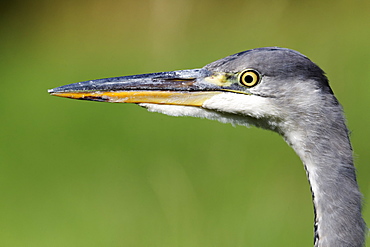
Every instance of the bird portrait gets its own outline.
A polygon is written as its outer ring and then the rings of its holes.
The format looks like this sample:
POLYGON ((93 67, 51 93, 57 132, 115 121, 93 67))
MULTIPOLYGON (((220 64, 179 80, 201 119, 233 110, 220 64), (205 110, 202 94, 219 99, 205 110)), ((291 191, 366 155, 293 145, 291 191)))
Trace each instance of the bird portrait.
POLYGON ((357 247, 364 246, 367 228, 362 216, 362 196, 359 190, 353 159, 353 153, 342 107, 334 95, 324 71, 307 57, 294 50, 276 47, 265 47, 245 51, 231 55, 208 64, 201 68, 117 77, 80 82, 58 87, 48 91, 51 95, 74 99, 104 102, 123 103, 134 103, 151 111, 173 116, 189 116, 214 120, 235 125, 252 126, 276 132, 292 147, 301 160, 311 189, 314 212, 313 242, 315 247, 357 247))

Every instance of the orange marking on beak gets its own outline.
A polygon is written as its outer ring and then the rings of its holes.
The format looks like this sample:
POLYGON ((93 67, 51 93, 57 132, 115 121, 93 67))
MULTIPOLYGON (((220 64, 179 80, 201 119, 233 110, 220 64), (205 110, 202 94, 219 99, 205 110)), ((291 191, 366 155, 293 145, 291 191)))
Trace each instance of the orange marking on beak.
POLYGON ((109 91, 98 91, 94 92, 70 92, 52 93, 52 95, 69 98, 76 99, 98 101, 112 102, 119 103, 147 103, 160 104, 175 105, 200 106, 208 99, 220 93, 216 91, 199 91, 195 92, 177 91, 119 91, 115 92, 109 91))

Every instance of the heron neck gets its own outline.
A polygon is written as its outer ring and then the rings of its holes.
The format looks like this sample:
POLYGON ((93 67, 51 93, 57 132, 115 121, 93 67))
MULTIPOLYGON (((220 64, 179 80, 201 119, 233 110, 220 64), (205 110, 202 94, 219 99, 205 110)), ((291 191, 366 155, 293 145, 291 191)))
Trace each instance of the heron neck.
POLYGON ((338 121, 338 116, 334 122, 327 123, 323 126, 316 123, 321 121, 310 121, 310 126, 307 130, 307 122, 304 128, 295 128, 297 131, 289 131, 289 135, 285 135, 285 139, 293 148, 300 157, 303 162, 311 188, 315 214, 315 223, 314 227, 315 233, 315 246, 320 247, 363 246, 365 240, 366 226, 361 214, 362 198, 356 179, 355 169, 353 165, 352 150, 343 116, 340 116, 338 121), (306 131, 298 131, 303 129, 306 131))

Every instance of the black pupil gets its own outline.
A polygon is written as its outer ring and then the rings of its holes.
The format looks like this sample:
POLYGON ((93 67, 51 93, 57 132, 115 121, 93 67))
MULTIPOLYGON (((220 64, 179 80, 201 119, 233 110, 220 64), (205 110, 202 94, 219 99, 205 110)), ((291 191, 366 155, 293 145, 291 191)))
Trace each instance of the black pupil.
POLYGON ((244 78, 245 83, 250 84, 248 83, 252 83, 254 79, 253 78, 251 75, 246 75, 244 78))

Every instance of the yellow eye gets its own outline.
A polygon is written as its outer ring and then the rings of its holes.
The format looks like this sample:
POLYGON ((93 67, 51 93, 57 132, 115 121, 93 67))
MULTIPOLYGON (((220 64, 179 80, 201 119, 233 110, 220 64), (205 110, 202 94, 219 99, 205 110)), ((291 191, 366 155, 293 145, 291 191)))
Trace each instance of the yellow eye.
POLYGON ((261 75, 256 71, 252 69, 246 69, 239 73, 238 77, 238 81, 243 85, 248 87, 252 87, 259 83, 261 79, 261 75))

